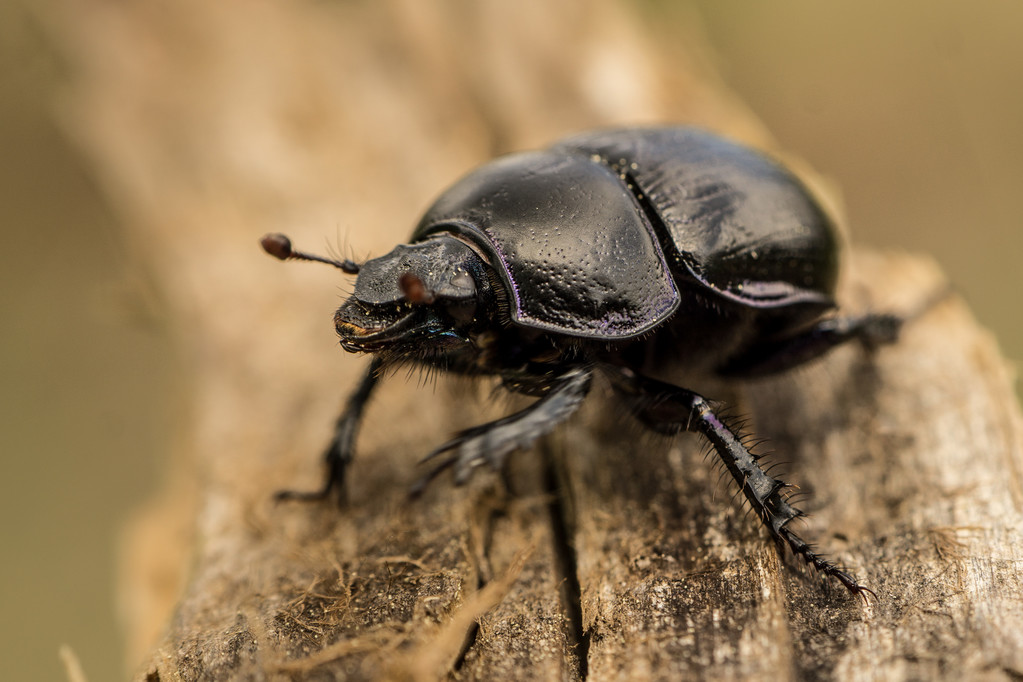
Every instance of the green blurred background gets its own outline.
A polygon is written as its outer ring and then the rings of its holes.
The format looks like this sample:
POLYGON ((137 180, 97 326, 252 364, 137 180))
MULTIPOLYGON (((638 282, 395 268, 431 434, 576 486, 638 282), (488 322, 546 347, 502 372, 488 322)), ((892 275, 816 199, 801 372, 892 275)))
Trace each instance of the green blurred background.
MULTIPOLYGON (((71 644, 92 681, 124 677, 113 603, 118 529, 156 487, 176 417, 183 413, 181 369, 169 325, 143 263, 131 257, 121 239, 118 225, 84 162, 55 123, 60 85, 73 72, 24 4, 0 3, 0 211, 4 242, 0 351, 3 543, 7 557, 0 567, 0 680, 61 679, 58 645, 71 644)), ((1015 302, 1021 286, 1020 186, 1023 172, 1023 5, 1013 0, 969 4, 951 1, 847 2, 712 0, 672 3, 647 0, 638 7, 650 24, 651 40, 670 41, 681 23, 701 22, 718 70, 788 150, 800 155, 842 187, 855 242, 929 252, 939 260, 984 324, 995 331, 1011 361, 1023 357, 1023 327, 1015 302)))

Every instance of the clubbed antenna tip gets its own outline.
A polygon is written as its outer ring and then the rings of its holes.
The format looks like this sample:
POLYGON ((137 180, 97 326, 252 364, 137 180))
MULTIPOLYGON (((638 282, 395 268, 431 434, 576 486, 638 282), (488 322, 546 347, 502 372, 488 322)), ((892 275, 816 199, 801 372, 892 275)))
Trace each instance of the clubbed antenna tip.
POLYGON ((265 235, 261 238, 260 243, 263 249, 269 254, 281 260, 286 260, 292 256, 292 247, 290 239, 285 235, 278 233, 273 233, 265 235))
POLYGON ((263 249, 269 254, 281 260, 294 259, 326 263, 335 267, 348 274, 358 274, 360 266, 356 263, 348 259, 340 260, 331 259, 294 250, 288 237, 279 233, 270 233, 261 238, 260 243, 263 249))

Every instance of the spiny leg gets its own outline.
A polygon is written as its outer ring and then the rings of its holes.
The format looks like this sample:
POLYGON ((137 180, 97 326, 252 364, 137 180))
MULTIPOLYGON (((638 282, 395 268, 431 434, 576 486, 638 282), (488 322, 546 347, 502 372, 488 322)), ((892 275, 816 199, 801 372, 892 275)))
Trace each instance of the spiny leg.
POLYGON ((548 433, 571 416, 576 411, 589 390, 591 382, 591 370, 575 366, 562 374, 552 376, 546 383, 546 390, 541 390, 538 382, 532 385, 531 395, 543 393, 540 399, 525 409, 503 418, 465 430, 433 451, 423 461, 430 461, 447 452, 451 453, 414 484, 410 493, 414 496, 420 494, 431 480, 448 468, 454 467, 455 484, 463 484, 477 467, 487 464, 495 471, 502 466, 508 454, 515 450, 529 448, 536 439, 548 433))
POLYGON ((876 596, 872 590, 858 583, 853 576, 818 554, 795 533, 788 528, 788 523, 804 514, 788 503, 783 493, 790 485, 767 474, 760 466, 756 457, 744 446, 740 437, 721 420, 703 397, 691 391, 663 382, 643 377, 625 368, 612 368, 610 373, 614 387, 626 400, 638 418, 653 429, 663 433, 673 433, 683 430, 699 432, 706 437, 754 510, 780 547, 786 545, 820 573, 837 579, 853 594, 859 595, 866 601, 868 594, 876 596))
POLYGON ((291 500, 316 501, 325 499, 335 492, 339 502, 343 502, 346 494, 345 481, 347 468, 354 455, 354 446, 364 410, 375 386, 379 380, 382 362, 379 358, 375 358, 354 393, 350 395, 342 412, 336 422, 332 439, 324 454, 326 469, 326 477, 322 488, 315 491, 298 491, 284 490, 276 493, 276 500, 291 500))

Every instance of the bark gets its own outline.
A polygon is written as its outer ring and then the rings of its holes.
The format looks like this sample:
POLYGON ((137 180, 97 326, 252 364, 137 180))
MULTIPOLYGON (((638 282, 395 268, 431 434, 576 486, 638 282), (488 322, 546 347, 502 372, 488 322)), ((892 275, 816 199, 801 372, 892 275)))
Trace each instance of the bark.
MULTIPOLYGON (((853 345, 783 377, 710 389, 731 403, 807 494, 804 532, 878 593, 867 605, 781 558, 696 438, 654 439, 622 416, 599 384, 581 415, 533 451, 517 455, 504 478, 483 472, 461 489, 442 477, 415 503, 405 498, 420 457, 456 430, 506 412, 515 405, 490 399, 490 388, 432 376, 425 387, 398 375, 385 382, 367 414, 347 506, 272 503, 275 489, 315 487, 332 418, 367 362, 338 351, 329 318, 338 301, 338 273, 315 265, 280 264, 259 253, 257 239, 266 231, 288 231, 298 247, 316 250, 326 237, 354 256, 383 253, 404 237, 433 194, 493 153, 543 144, 566 132, 624 121, 687 121, 768 147, 769 139, 718 82, 677 47, 664 46, 616 3, 378 3, 104 3, 89 0, 55 7, 47 18, 74 66, 64 116, 122 215, 132 244, 152 266, 190 366, 193 410, 166 493, 135 520, 127 537, 122 586, 140 679, 677 679, 681 678, 1018 679, 1023 675, 1021 421, 1004 359, 958 298, 950 295, 915 317, 896 344, 870 352, 853 345)), ((947 285, 932 263, 920 257, 853 250, 839 296, 845 309, 915 313, 947 285)))

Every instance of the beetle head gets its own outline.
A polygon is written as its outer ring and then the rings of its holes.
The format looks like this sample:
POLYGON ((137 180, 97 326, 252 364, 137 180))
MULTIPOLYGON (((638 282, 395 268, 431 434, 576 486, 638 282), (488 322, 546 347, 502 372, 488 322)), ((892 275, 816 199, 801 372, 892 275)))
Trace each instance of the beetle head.
POLYGON ((436 350, 463 344, 476 320, 478 307, 489 299, 490 287, 482 258, 467 244, 449 235, 439 235, 420 242, 398 246, 386 255, 361 264, 353 295, 336 312, 334 320, 343 348, 353 352, 395 351, 400 353, 436 350))

